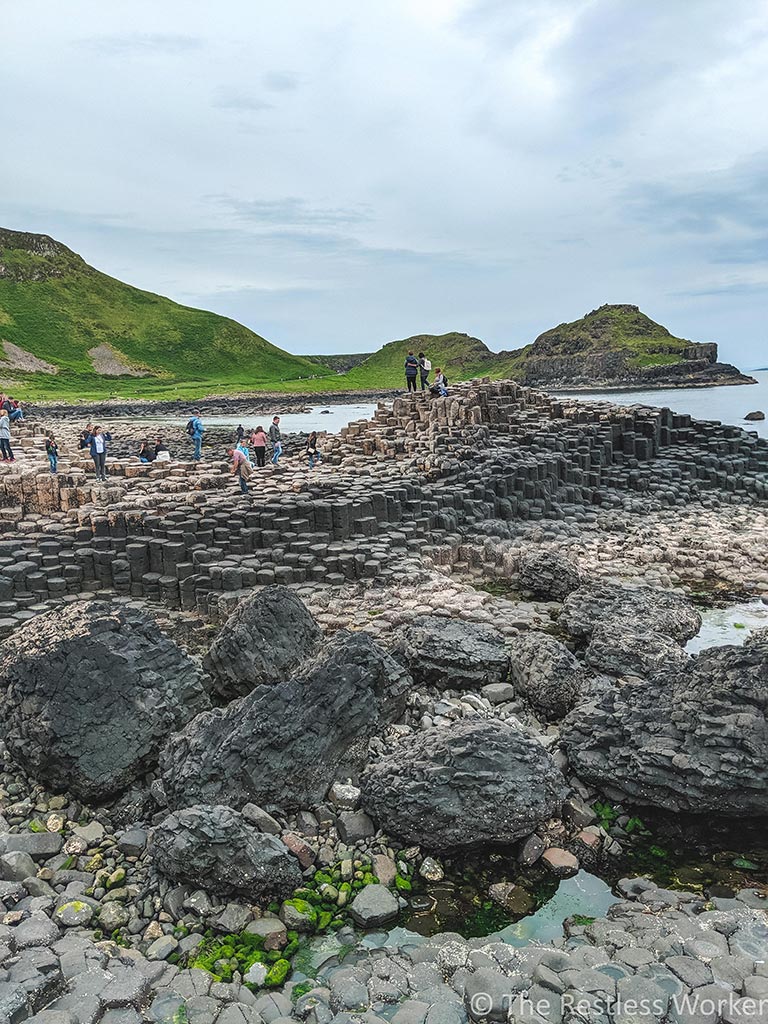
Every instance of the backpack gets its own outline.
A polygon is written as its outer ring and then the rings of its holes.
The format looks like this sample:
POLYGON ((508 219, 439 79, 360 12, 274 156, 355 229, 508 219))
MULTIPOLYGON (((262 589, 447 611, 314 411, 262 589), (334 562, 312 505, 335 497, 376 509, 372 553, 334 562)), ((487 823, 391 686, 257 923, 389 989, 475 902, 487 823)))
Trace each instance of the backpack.
POLYGON ((430 359, 424 358, 422 365, 424 371, 429 371, 432 369, 432 365, 430 359))
POLYGON ((186 430, 187 434, 191 437, 193 436, 195 431, 194 422, 194 418, 190 418, 190 419, 186 425, 186 430))
POLYGON ((443 375, 443 385, 447 388, 449 382, 447 377, 444 372, 443 375))

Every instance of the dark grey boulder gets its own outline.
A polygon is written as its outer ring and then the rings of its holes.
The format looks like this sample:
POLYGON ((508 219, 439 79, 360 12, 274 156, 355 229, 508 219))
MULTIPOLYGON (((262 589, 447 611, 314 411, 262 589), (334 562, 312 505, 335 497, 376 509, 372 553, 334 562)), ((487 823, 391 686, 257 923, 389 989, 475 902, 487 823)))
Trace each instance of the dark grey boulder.
POLYGON ((396 657, 407 665, 416 683, 446 689, 478 689, 488 684, 503 682, 506 678, 509 665, 503 636, 486 627, 436 616, 424 616, 403 626, 392 649, 396 657))
POLYGON ((692 638, 701 628, 701 618, 686 596, 667 589, 599 582, 585 585, 569 594, 564 603, 558 622, 561 629, 576 639, 589 639, 597 628, 610 624, 631 632, 650 631, 683 643, 692 638))
POLYGON ((585 662, 590 669, 616 677, 632 675, 644 677, 665 669, 682 668, 690 657, 677 642, 664 635, 640 628, 636 631, 628 630, 625 624, 614 620, 607 623, 598 625, 594 630, 585 654, 585 662))
POLYGON ((519 571, 519 581, 521 589, 531 592, 537 597, 555 601, 562 601, 582 584, 581 574, 574 562, 566 556, 548 550, 535 550, 521 555, 519 571))
POLYGON ((559 641, 545 632, 529 631, 512 637, 508 644, 510 660, 510 680, 514 685, 516 693, 524 696, 538 714, 548 720, 558 720, 564 717, 575 705, 583 688, 584 676, 582 667, 570 651, 559 641))
POLYGON ((73 604, 33 619, 6 639, 0 657, 0 730, 12 756, 32 775, 55 790, 67 790, 82 799, 96 801, 115 796, 156 765, 159 751, 170 733, 210 706, 199 666, 162 633, 152 617, 130 608, 90 602, 73 604))
POLYGON ((223 708, 203 714, 170 739, 162 757, 162 771, 170 805, 177 807, 197 803, 226 803, 237 808, 251 802, 266 808, 298 809, 320 803, 331 783, 345 771, 355 771, 366 761, 368 740, 401 714, 411 683, 410 676, 393 658, 377 646, 368 634, 339 632, 287 682, 260 688, 223 708))
POLYGON ((195 805, 169 815, 153 830, 149 849, 158 870, 171 880, 190 883, 216 894, 248 896, 251 900, 285 897, 301 884, 301 870, 296 859, 278 837, 257 831, 238 811, 226 806, 195 805))
POLYGON ((204 659, 204 666, 212 681, 213 689, 219 697, 228 700, 250 693, 257 685, 283 682, 301 661, 314 653, 322 634, 308 610, 295 593, 284 586, 274 585, 253 593, 241 601, 222 628, 204 659))
POLYGON ((393 752, 370 764, 362 779, 363 803, 371 817, 390 834, 432 849, 449 850, 487 842, 509 842, 531 833, 542 820, 558 813, 564 793, 564 779, 544 747, 531 736, 499 720, 472 718, 453 723, 450 728, 432 728, 404 739, 393 752))
POLYGON ((705 650, 682 666, 657 673, 649 679, 603 689, 590 701, 582 704, 564 721, 562 739, 573 773, 598 787, 626 796, 634 804, 701 813, 768 815, 768 639, 757 636, 742 647, 729 646, 705 650))

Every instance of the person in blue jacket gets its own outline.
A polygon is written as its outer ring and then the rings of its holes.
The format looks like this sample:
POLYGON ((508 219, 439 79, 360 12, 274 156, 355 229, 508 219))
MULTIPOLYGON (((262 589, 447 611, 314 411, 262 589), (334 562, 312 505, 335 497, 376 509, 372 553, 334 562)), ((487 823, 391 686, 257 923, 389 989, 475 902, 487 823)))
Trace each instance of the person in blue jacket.
POLYGON ((111 435, 108 431, 104 431, 99 425, 95 425, 87 440, 91 456, 93 460, 95 468, 97 480, 106 481, 106 464, 107 442, 111 441, 111 435))
POLYGON ((197 461, 201 460, 201 453, 202 437, 205 429, 201 420, 199 411, 196 411, 187 426, 187 430, 194 444, 194 448, 193 459, 197 461))

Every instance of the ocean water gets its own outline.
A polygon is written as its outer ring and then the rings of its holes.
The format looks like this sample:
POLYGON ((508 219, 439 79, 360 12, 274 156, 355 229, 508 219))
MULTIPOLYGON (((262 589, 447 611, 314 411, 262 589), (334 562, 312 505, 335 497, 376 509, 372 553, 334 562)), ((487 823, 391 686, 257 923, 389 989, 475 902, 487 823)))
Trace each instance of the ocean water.
POLYGON ((740 385, 706 388, 648 390, 620 390, 581 392, 551 392, 560 396, 582 399, 603 400, 616 404, 667 407, 678 413, 686 413, 698 419, 718 420, 723 423, 736 425, 748 430, 757 432, 759 436, 768 438, 768 420, 752 422, 744 420, 745 413, 761 409, 768 417, 768 370, 757 371, 749 371, 759 382, 755 385, 740 385))
MULTIPOLYGON (((234 430, 240 423, 247 429, 261 424, 268 431, 273 415, 280 415, 281 421, 280 426, 283 433, 308 433, 313 430, 335 433, 351 422, 372 417, 377 407, 376 402, 333 404, 318 404, 304 413, 281 413, 279 399, 275 404, 274 413, 230 413, 223 415, 203 415, 202 419, 205 427, 230 427, 234 430)), ((184 426, 189 417, 148 416, 142 418, 142 422, 149 424, 154 423, 176 426, 184 426)), ((295 401, 295 396, 287 396, 287 401, 295 401)))

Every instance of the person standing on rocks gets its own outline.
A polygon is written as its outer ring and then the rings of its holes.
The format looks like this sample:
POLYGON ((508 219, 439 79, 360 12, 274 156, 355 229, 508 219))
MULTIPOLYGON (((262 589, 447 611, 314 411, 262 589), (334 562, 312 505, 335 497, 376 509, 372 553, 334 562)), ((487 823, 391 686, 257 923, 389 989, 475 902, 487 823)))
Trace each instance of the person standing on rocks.
POLYGON ((413 352, 409 351, 406 357, 404 366, 405 370, 406 384, 408 392, 412 391, 416 394, 417 388, 417 375, 419 371, 419 362, 413 352))
POLYGON ((428 387, 428 379, 432 366, 430 361, 422 351, 418 356, 420 380, 421 388, 422 392, 426 391, 428 387))
POLYGON ((201 450, 203 433, 205 428, 200 417, 200 412, 196 411, 190 420, 187 425, 187 431, 193 442, 194 446, 193 459, 200 462, 201 456, 201 450))
POLYGON ((241 491, 244 495, 248 493, 248 486, 247 482, 251 473, 251 467, 249 462, 244 453, 238 448, 229 448, 228 453, 230 457, 232 465, 231 473, 238 478, 241 491))
POLYGON ((96 474, 96 479, 106 482, 106 464, 107 442, 111 441, 111 435, 108 431, 104 431, 100 425, 94 425, 92 434, 88 437, 88 444, 90 449, 90 453, 94 463, 96 474))
POLYGON ((265 467, 266 455, 267 436, 262 426, 257 426, 250 439, 254 454, 256 459, 256 463, 258 467, 265 467))
POLYGON ((3 462, 14 462, 15 460, 10 442, 11 435, 10 430, 10 421, 8 413, 5 409, 0 409, 0 450, 3 462))
POLYGON ((312 431, 308 437, 306 447, 308 459, 309 469, 313 469, 316 461, 321 462, 323 461, 321 453, 317 449, 317 431, 312 431))
POLYGON ((245 435, 245 431, 242 425, 243 424, 239 424, 235 431, 235 441, 239 443, 240 441, 241 443, 245 435))
POLYGON ((49 461, 51 474, 57 474, 58 454, 58 445, 55 439, 53 432, 49 432, 46 437, 45 444, 46 453, 49 461))
POLYGON ((280 417, 275 415, 269 430, 269 438, 273 446, 273 453, 271 461, 273 465, 277 466, 280 457, 282 453, 282 449, 280 423, 280 417))

